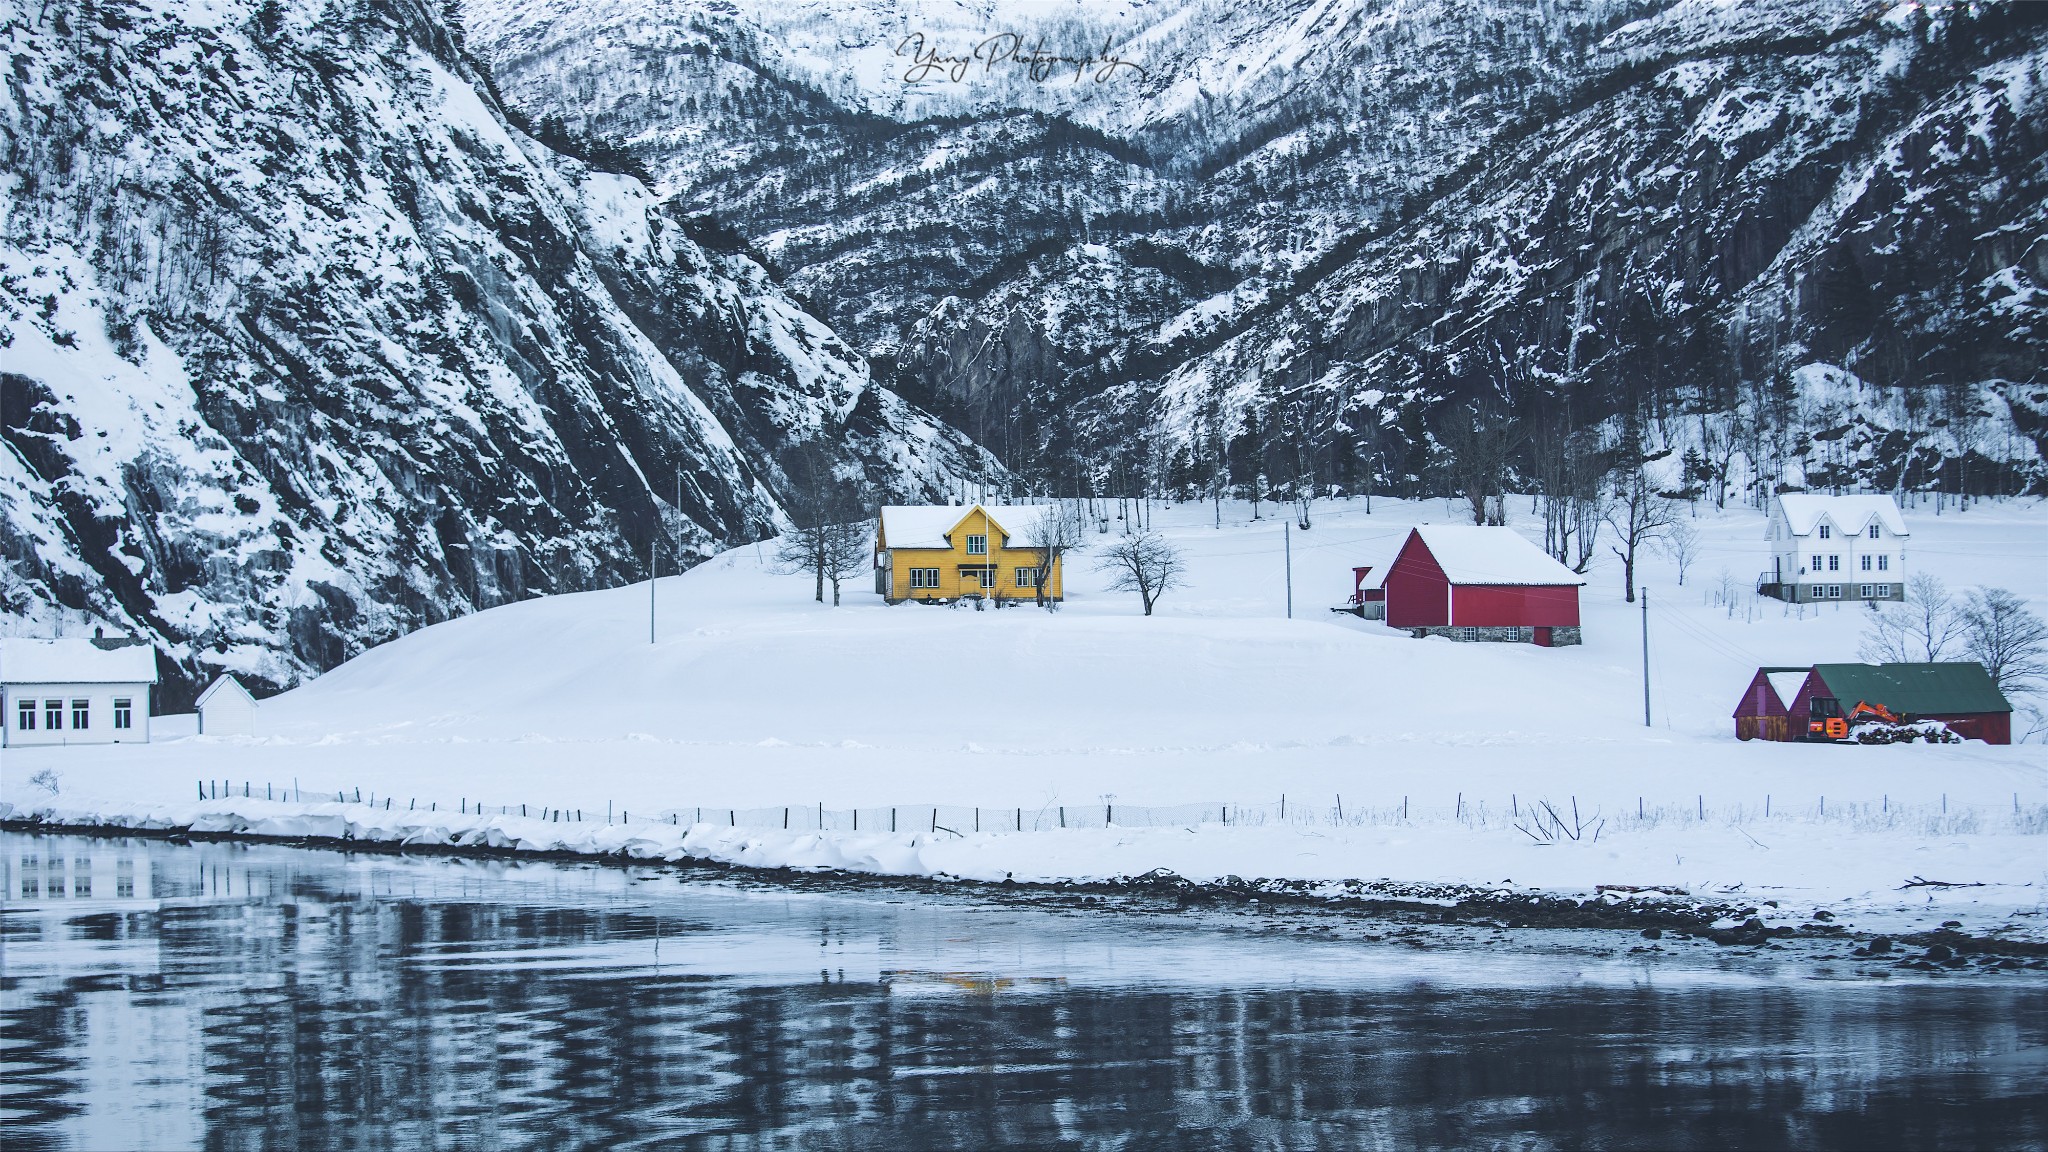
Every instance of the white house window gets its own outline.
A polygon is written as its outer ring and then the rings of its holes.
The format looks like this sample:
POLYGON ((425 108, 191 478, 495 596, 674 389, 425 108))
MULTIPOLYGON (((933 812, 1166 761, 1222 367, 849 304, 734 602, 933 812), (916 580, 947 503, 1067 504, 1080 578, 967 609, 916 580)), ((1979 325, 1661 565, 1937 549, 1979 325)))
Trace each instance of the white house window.
POLYGON ((1811 571, 1818 572, 1822 570, 1822 559, 1818 554, 1811 557, 1809 566, 1811 571))
POLYGON ((987 535, 968 535, 966 542, 966 550, 969 555, 987 555, 987 535))
POLYGON ((82 730, 89 729, 90 705, 90 699, 80 698, 72 700, 71 725, 73 729, 82 730))
POLYGON ((1880 571, 1888 571, 1888 555, 1881 555, 1877 557, 1877 569, 1880 571))
POLYGON ((1865 555, 1860 558, 1860 564, 1861 570, 1866 571, 1872 570, 1873 564, 1873 559, 1870 555, 1865 555))
POLYGON ((48 699, 44 701, 45 727, 50 730, 60 730, 63 725, 63 701, 59 699, 48 699))
POLYGON ((117 698, 113 699, 113 727, 118 730, 124 730, 132 728, 132 698, 117 698))
POLYGON ((1880 525, 1876 523, 1872 523, 1868 529, 1868 538, 1875 540, 1881 538, 1881 530, 1880 525))
POLYGON ((1864 584, 1860 586, 1860 593, 1861 597, 1867 599, 1872 598, 1873 594, 1874 586, 1870 584, 1864 584))
POLYGON ((1837 599, 1841 598, 1842 592, 1842 585, 1828 585, 1826 588, 1826 594, 1828 598, 1833 598, 1837 599))
POLYGON ((1828 569, 1831 571, 1836 571, 1840 569, 1840 555, 1830 555, 1828 558, 1828 569))
POLYGON ((1016 567, 1015 572, 1015 578, 1016 586, 1020 588, 1037 588, 1039 581, 1039 570, 1035 567, 1016 567))
POLYGON ((1824 523, 1819 526, 1819 536, 1822 540, 1831 538, 1831 526, 1824 523))
POLYGON ((1875 586, 1875 596, 1881 598, 1885 598, 1891 596, 1891 586, 1888 584, 1879 584, 1875 586))
POLYGON ((17 729, 23 731, 32 731, 36 729, 36 702, 32 699, 20 699, 18 703, 17 729))
POLYGON ((913 589, 921 588, 934 589, 939 588, 939 578, 940 568, 911 568, 910 573, 910 584, 913 589))

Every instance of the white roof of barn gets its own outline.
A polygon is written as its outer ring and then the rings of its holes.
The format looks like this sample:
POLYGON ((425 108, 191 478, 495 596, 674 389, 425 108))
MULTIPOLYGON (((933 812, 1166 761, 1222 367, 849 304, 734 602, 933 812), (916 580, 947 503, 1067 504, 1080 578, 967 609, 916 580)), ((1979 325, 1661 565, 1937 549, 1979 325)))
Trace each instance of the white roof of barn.
POLYGON ((1489 526, 1425 526, 1414 529, 1452 584, 1477 585, 1585 585, 1585 579, 1509 528, 1489 526))
POLYGON ((146 643, 103 648, 88 639, 0 638, 0 682, 16 684, 154 683, 158 680, 154 646, 146 643))
POLYGON ((1776 498, 1792 534, 1800 536, 1811 534, 1824 515, 1833 525, 1847 532, 1860 534, 1873 519, 1880 521, 1887 532, 1900 536, 1910 535, 1897 504, 1889 495, 1862 495, 1834 496, 1807 494, 1784 494, 1776 498))
POLYGON ((238 680, 231 675, 223 674, 210 684, 196 699, 194 707, 205 708, 216 695, 225 694, 231 697, 238 695, 242 700, 254 703, 254 698, 238 680))
POLYGON ((889 548, 927 548, 942 549, 950 547, 945 535, 978 506, 1021 545, 1043 512, 1054 505, 1045 504, 1003 505, 978 504, 961 506, 884 506, 881 510, 882 535, 889 548))
POLYGON ((1789 708, 1796 698, 1801 687, 1809 674, 1809 670, 1802 669, 1797 671, 1783 672, 1770 672, 1765 674, 1768 681, 1783 706, 1789 708))

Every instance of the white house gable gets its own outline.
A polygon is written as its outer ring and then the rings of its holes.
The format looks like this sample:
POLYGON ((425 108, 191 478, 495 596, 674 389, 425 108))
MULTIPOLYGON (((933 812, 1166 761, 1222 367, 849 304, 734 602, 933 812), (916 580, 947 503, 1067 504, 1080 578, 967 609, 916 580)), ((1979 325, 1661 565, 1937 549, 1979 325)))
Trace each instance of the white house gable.
POLYGON ((1905 576, 1905 542, 1911 535, 1895 502, 1890 496, 1872 495, 1836 496, 1785 493, 1773 501, 1766 535, 1771 547, 1770 568, 1759 576, 1758 591, 1792 602, 1902 599, 1905 576))

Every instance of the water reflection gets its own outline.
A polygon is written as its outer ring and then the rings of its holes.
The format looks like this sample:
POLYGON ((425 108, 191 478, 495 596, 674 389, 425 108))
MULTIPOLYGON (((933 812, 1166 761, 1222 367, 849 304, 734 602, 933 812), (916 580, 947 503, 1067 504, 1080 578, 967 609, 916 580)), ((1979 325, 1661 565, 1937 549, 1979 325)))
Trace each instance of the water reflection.
POLYGON ((1427 954, 1402 945, 1251 932, 1210 923, 986 907, 963 901, 748 891, 614 869, 493 866, 218 846, 9 837, 0 1014, 7 1147, 529 1147, 986 1146, 1408 1147, 1434 1145, 1895 1146, 2040 1144, 2048 1135, 2038 1088, 2048 1077, 2048 994, 2036 981, 1885 983, 1818 980, 1561 953, 1427 954))

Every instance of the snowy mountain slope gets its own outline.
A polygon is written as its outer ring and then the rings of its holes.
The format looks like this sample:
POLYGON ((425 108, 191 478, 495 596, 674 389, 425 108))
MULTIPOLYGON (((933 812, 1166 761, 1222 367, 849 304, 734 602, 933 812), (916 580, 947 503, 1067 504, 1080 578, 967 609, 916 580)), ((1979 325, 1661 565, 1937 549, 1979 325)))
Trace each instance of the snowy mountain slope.
POLYGON ((986 468, 978 449, 871 381, 865 363, 748 259, 704 244, 639 182, 545 149, 515 128, 438 9, 410 3, 116 3, 48 4, 11 15, 0 217, 0 595, 10 628, 34 632, 91 618, 151 634, 167 657, 167 703, 224 669, 280 687, 417 626, 505 601, 644 577, 651 547, 667 569, 774 528, 786 452, 822 434, 843 463, 885 491, 914 499, 986 468))
POLYGON ((1585 424, 1625 408, 1646 408, 1663 443, 1699 442, 1698 417, 1758 429, 1737 471, 1750 478, 2007 490, 2042 483, 2048 397, 2040 385, 2042 24, 2037 8, 1651 2, 1500 6, 1329 0, 1109 5, 1090 24, 1058 4, 1013 11, 954 4, 754 5, 691 9, 548 8, 472 0, 469 18, 512 100, 631 147, 677 200, 745 231, 903 388, 969 426, 1008 429, 1007 461, 1050 480, 1080 448, 1095 460, 1166 441, 1179 448, 1170 481, 1201 473, 1199 441, 1230 439, 1236 481, 1249 480, 1266 427, 1312 420, 1319 477, 1353 487, 1421 484, 1436 452, 1426 433, 1443 399, 1493 398, 1525 415, 1566 410, 1585 424), (1018 84, 1010 74, 910 93, 891 61, 897 33, 920 28, 951 45, 993 27, 1030 26, 1065 48, 1104 32, 1146 75, 1088 84, 1018 84), (1093 244, 1166 276, 1130 277, 1082 252, 1093 244), (1075 261, 1091 266, 1086 284, 1061 272, 1075 261))

